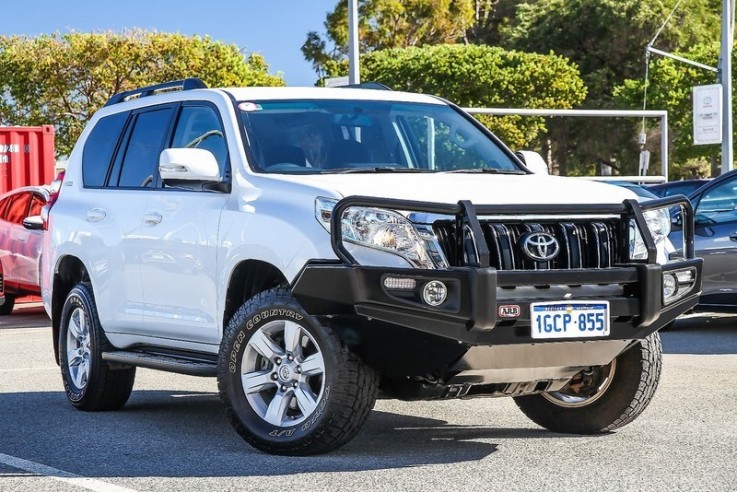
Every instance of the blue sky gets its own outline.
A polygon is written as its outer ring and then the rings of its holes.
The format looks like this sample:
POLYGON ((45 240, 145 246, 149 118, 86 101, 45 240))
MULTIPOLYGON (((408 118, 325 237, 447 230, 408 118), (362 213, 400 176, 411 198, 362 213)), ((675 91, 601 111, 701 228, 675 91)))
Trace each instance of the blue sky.
POLYGON ((334 8, 338 0, 217 0, 202 1, 182 0, 125 0, 112 2, 101 0, 33 0, 30 4, 15 0, 3 2, 0 35, 22 34, 33 36, 44 33, 78 31, 82 32, 139 28, 168 32, 178 32, 189 35, 207 35, 216 40, 236 44, 248 53, 258 52, 264 55, 272 73, 282 72, 288 86, 313 85, 317 78, 309 63, 305 61, 300 50, 308 31, 314 30, 323 33, 326 14, 334 8))

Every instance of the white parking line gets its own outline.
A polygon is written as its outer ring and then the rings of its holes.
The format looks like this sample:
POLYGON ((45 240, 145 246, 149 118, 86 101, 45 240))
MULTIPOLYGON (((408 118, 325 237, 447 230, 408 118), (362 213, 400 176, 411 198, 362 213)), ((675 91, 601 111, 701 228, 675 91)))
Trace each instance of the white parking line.
POLYGON ((54 480, 67 483, 93 491, 104 492, 135 492, 134 490, 114 485, 103 481, 77 475, 68 472, 44 465, 12 456, 0 453, 0 462, 14 468, 45 476, 54 480))

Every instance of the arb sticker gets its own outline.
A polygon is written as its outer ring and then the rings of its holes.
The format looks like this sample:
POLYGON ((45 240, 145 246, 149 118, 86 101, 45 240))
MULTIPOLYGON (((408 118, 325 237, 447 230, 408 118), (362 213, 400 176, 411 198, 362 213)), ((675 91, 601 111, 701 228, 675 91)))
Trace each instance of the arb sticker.
POLYGON ((521 309, 519 305, 500 305, 498 311, 499 317, 506 318, 514 318, 519 317, 521 313, 521 309))

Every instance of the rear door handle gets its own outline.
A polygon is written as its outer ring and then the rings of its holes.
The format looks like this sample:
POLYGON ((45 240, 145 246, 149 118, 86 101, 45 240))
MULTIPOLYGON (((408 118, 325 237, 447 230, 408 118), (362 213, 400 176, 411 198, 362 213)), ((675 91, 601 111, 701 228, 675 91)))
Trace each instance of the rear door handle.
POLYGON ((105 219, 106 215, 106 210, 99 208, 94 208, 87 211, 86 220, 89 222, 99 222, 105 219))
POLYGON ((162 215, 156 212, 151 212, 144 214, 144 215, 143 219, 146 224, 153 225, 159 224, 162 220, 162 215))
POLYGON ((729 235, 731 241, 737 241, 737 231, 736 231, 729 235))

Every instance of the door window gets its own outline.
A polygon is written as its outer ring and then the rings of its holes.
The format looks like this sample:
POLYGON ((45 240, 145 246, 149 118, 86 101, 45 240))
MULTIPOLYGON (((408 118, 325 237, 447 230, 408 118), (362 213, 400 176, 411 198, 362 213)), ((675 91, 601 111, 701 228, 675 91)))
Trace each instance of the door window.
POLYGON ((30 207, 28 214, 29 217, 34 216, 39 216, 41 212, 42 207, 46 204, 46 200, 40 195, 34 194, 32 195, 30 207))
POLYGON ((698 222, 712 224, 719 224, 729 222, 737 221, 737 176, 705 192, 700 200, 696 210, 696 218, 698 222))
POLYGON ((171 147, 176 148, 197 148, 209 150, 215 157, 221 170, 221 174, 225 175, 227 156, 227 148, 221 123, 215 110, 208 106, 185 106, 181 110, 171 147))
POLYGON ((23 220, 26 216, 29 207, 30 193, 19 193, 11 197, 3 217, 6 221, 17 224, 22 224, 23 220))
POLYGON ((118 187, 147 188, 153 188, 157 170, 159 155, 163 147, 165 137, 169 130, 169 124, 173 112, 172 108, 168 107, 139 113, 136 118, 123 160, 118 183, 118 187))

